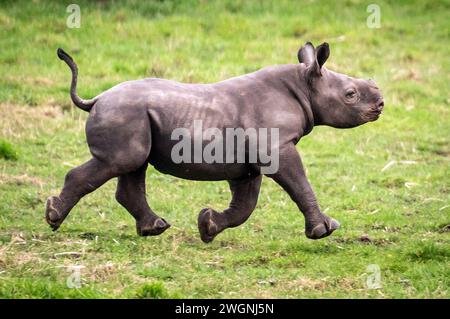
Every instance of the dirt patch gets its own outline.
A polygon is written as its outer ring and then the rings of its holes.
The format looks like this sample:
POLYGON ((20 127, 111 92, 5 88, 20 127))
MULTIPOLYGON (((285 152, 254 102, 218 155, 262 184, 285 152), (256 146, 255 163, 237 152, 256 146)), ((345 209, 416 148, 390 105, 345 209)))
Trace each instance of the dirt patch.
POLYGON ((347 278, 343 277, 345 278, 339 278, 336 280, 334 284, 345 290, 349 290, 360 289, 361 287, 361 282, 352 278, 347 278))
POLYGON ((31 265, 35 266, 42 263, 43 260, 35 253, 29 252, 25 252, 14 250, 15 251, 10 250, 7 246, 0 248, 0 271, 8 271, 8 269, 15 269, 22 266, 27 265, 31 265))
POLYGON ((338 244, 343 244, 350 245, 348 244, 371 245, 380 246, 384 247, 395 243, 395 241, 391 239, 387 238, 373 238, 368 236, 370 235, 366 234, 364 234, 356 238, 336 238, 332 239, 332 241, 338 244))
POLYGON ((103 282, 106 281, 118 271, 119 267, 119 266, 112 263, 105 263, 107 264, 98 265, 94 267, 93 268, 90 272, 89 274, 89 278, 93 281, 99 282, 103 282))
POLYGON ((48 131, 52 129, 49 126, 49 121, 62 117, 63 113, 59 106, 43 105, 38 107, 22 106, 19 105, 0 103, 0 112, 2 115, 2 119, 0 127, 0 135, 8 139, 11 138, 18 140, 25 137, 36 136, 38 131, 48 131))
MULTIPOLYGON (((384 232, 391 233, 396 233, 401 231, 403 227, 393 226, 388 226, 377 224, 376 224, 372 226, 371 229, 376 230, 380 230, 384 232)), ((406 227, 405 225, 404 227, 406 227)))
POLYGON ((316 290, 324 290, 327 286, 327 284, 325 280, 320 280, 308 278, 303 277, 305 278, 301 278, 291 281, 289 281, 286 285, 288 289, 293 290, 313 289, 316 290))
POLYGON ((42 188, 44 184, 45 186, 45 182, 37 177, 33 176, 30 176, 26 174, 19 175, 15 175, 1 174, 0 172, 0 185, 3 184, 8 184, 21 185, 30 184, 42 188))

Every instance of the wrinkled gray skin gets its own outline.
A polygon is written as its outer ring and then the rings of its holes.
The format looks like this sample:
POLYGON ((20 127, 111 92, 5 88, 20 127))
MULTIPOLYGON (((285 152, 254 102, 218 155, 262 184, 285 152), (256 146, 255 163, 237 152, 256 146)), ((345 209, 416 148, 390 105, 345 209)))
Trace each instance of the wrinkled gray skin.
POLYGON ((298 52, 299 64, 271 66, 252 73, 211 84, 185 84, 162 79, 150 78, 122 83, 110 89, 91 100, 83 100, 76 95, 77 68, 71 57, 58 48, 58 56, 68 64, 72 71, 71 97, 74 103, 83 110, 90 112, 86 127, 87 142, 93 157, 86 163, 71 170, 66 176, 64 186, 59 196, 52 196, 47 200, 46 220, 54 230, 58 229, 70 211, 83 196, 95 190, 111 178, 118 177, 116 199, 135 217, 138 235, 159 235, 171 226, 153 212, 146 201, 145 188, 145 173, 149 162, 160 172, 191 180, 228 180, 232 195, 230 206, 221 213, 207 207, 201 211, 198 218, 198 225, 202 241, 209 242, 226 228, 239 226, 247 220, 256 206, 262 179, 260 164, 240 163, 220 164, 216 163, 176 164, 171 160, 171 149, 178 141, 170 140, 173 129, 180 127, 192 128, 194 120, 203 120, 203 130, 209 127, 226 128, 279 128, 279 170, 270 176, 288 193, 305 217, 305 233, 308 238, 317 239, 328 236, 339 227, 339 223, 321 212, 314 193, 308 181, 299 155, 295 147, 301 137, 307 135, 315 125, 327 125, 339 128, 350 128, 378 119, 384 104, 379 90, 374 82, 351 77, 330 71, 323 66, 329 55, 329 46, 325 43, 316 48, 308 41, 298 52))

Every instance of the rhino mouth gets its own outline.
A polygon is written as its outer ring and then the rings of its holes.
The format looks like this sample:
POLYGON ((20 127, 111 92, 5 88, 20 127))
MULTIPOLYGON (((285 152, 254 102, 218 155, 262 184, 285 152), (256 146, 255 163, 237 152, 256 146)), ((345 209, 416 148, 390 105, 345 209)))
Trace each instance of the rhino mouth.
POLYGON ((382 113, 382 106, 381 108, 376 106, 374 106, 362 114, 362 117, 365 122, 372 122, 378 120, 382 113))
POLYGON ((384 106, 384 102, 382 98, 380 98, 375 105, 372 106, 368 112, 367 116, 368 114, 369 121, 374 121, 378 119, 382 113, 384 106))
POLYGON ((382 110, 381 109, 377 109, 372 111, 371 112, 369 116, 371 121, 374 121, 378 119, 381 115, 382 114, 382 110))

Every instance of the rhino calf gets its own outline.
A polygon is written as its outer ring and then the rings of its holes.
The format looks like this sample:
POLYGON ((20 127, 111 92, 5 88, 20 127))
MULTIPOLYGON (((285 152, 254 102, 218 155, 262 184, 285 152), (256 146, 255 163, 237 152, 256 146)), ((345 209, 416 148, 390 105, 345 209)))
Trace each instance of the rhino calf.
MULTIPOLYGON (((112 178, 118 177, 116 200, 127 209, 135 219, 138 234, 144 236, 161 234, 171 225, 154 213, 147 203, 145 185, 146 170, 149 162, 160 172, 190 180, 228 180, 232 196, 229 207, 220 213, 210 208, 202 209, 198 217, 198 228, 203 242, 211 242, 215 236, 227 228, 239 226, 247 220, 256 206, 263 174, 268 176, 278 183, 291 197, 305 217, 305 235, 311 239, 319 239, 329 235, 339 227, 339 223, 321 212, 314 193, 308 181, 299 155, 295 146, 301 138, 310 133, 314 125, 327 125, 338 128, 350 128, 378 119, 384 106, 380 91, 373 81, 354 78, 328 70, 323 66, 331 53, 326 42, 316 48, 308 41, 298 52, 298 64, 271 66, 249 74, 210 84, 186 84, 163 79, 150 78, 122 83, 89 100, 82 99, 76 94, 77 78, 77 66, 70 56, 61 49, 57 51, 58 57, 66 62, 72 71, 71 98, 75 105, 90 113, 86 125, 87 142, 93 158, 67 173, 61 194, 48 198, 46 210, 46 220, 53 230, 57 230, 70 211, 83 196, 93 191, 112 178), (216 132, 223 132, 228 128, 257 129, 262 128, 277 129, 278 140, 267 147, 277 151, 278 165, 276 171, 264 172, 265 164, 258 158, 254 161, 249 161, 249 140, 245 140, 244 161, 173 161, 173 152, 176 142, 173 138, 173 131, 181 127, 195 135, 194 122, 202 121, 204 129, 214 128, 216 132)), ((234 150, 230 158, 235 159, 237 155, 234 150)))

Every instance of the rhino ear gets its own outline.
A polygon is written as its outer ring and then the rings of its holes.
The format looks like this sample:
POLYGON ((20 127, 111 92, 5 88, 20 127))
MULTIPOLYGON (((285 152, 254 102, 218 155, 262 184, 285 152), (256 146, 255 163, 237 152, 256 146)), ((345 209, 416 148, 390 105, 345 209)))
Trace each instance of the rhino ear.
POLYGON ((316 48, 316 57, 319 68, 321 69, 324 64, 327 60, 330 54, 330 51, 328 43, 325 42, 316 48))
POLYGON ((322 74, 321 70, 323 66, 328 58, 330 53, 329 45, 325 42, 320 45, 314 49, 313 45, 309 41, 299 50, 298 56, 300 63, 306 64, 309 81, 316 77, 320 77, 322 74))
POLYGON ((298 52, 298 59, 300 63, 304 63, 307 67, 309 67, 314 64, 316 59, 315 55, 315 51, 314 47, 311 42, 306 42, 305 45, 300 48, 298 52))

